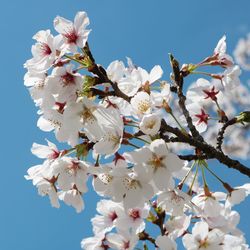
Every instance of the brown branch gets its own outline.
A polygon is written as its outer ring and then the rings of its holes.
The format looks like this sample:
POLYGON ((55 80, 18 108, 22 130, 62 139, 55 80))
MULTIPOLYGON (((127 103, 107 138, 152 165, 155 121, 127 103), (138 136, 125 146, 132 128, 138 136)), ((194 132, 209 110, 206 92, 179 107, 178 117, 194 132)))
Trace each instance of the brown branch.
POLYGON ((179 100, 179 102, 178 103, 184 115, 188 125, 188 127, 190 130, 194 138, 196 138, 201 141, 203 141, 203 138, 199 133, 193 124, 192 119, 190 116, 189 111, 187 110, 185 102, 186 102, 186 97, 183 93, 183 77, 181 71, 180 73, 179 65, 178 61, 170 54, 170 62, 172 67, 173 73, 172 78, 174 82, 177 89, 177 93, 179 100))
POLYGON ((119 97, 127 101, 128 102, 130 102, 131 98, 122 92, 119 88, 116 82, 114 82, 109 79, 105 69, 101 66, 96 64, 95 61, 95 60, 89 48, 89 46, 87 42, 84 48, 83 47, 83 52, 88 56, 92 63, 92 64, 88 69, 88 71, 98 76, 100 80, 100 82, 105 83, 110 83, 110 84, 114 90, 115 96, 119 97))
POLYGON ((208 159, 210 158, 206 155, 193 155, 189 154, 191 155, 178 155, 178 156, 181 160, 185 160, 189 161, 198 160, 208 159))
POLYGON ((103 91, 99 89, 95 88, 90 88, 91 91, 93 95, 99 96, 97 97, 100 99, 101 99, 105 97, 112 96, 116 96, 116 95, 115 91, 103 91))
POLYGON ((209 159, 216 159, 220 162, 227 166, 229 168, 231 168, 237 170, 241 173, 249 177, 250 177, 250 169, 238 161, 230 158, 222 152, 218 150, 217 150, 212 146, 203 141, 203 142, 196 139, 187 134, 185 134, 180 130, 178 128, 174 128, 168 125, 165 120, 162 120, 161 129, 162 132, 169 132, 177 136, 182 142, 187 143, 192 146, 200 150, 205 154, 207 155, 209 159))
POLYGON ((224 134, 227 128, 232 125, 236 123, 237 122, 237 118, 236 117, 231 119, 225 123, 224 124, 219 131, 218 135, 217 136, 217 145, 216 149, 220 151, 222 151, 222 145, 224 137, 224 134))
MULTIPOLYGON (((216 159, 228 167, 237 170, 243 174, 250 177, 250 169, 242 164, 238 161, 230 158, 221 151, 206 143, 203 138, 196 129, 192 122, 189 112, 186 108, 186 103, 185 105, 186 98, 184 94, 182 89, 183 85, 183 77, 180 71, 178 61, 170 54, 170 59, 173 71, 173 80, 177 89, 177 93, 179 100, 179 105, 185 117, 192 135, 191 136, 176 128, 169 126, 163 119, 161 126, 160 134, 163 140, 165 136, 166 141, 179 142, 186 143, 200 150, 207 158, 208 159, 216 159), (174 134, 176 137, 170 138, 164 134, 167 132, 174 134)), ((100 91, 102 92, 98 92, 103 96, 113 95, 121 98, 129 102, 131 98, 122 92, 117 85, 117 83, 111 81, 108 77, 105 69, 95 63, 95 61, 87 43, 83 50, 85 54, 89 57, 93 64, 89 71, 97 75, 100 79, 100 81, 110 83, 113 88, 113 91, 105 92, 99 90, 95 90, 96 92, 100 91)), ((191 159, 195 160, 197 156, 193 155, 179 156, 184 159, 191 160, 191 159)), ((224 132, 221 131, 219 136, 223 136, 224 132)))

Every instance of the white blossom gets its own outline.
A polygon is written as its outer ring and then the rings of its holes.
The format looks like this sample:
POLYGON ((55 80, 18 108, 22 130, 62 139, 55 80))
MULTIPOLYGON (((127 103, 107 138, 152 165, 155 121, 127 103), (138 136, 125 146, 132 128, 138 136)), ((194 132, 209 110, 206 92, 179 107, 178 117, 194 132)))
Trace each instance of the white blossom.
POLYGON ((60 191, 58 194, 59 199, 65 202, 66 204, 75 208, 77 213, 80 213, 84 208, 84 203, 81 195, 79 191, 75 189, 71 189, 73 190, 64 191, 60 191))
POLYGON ((161 123, 161 118, 156 114, 147 114, 149 115, 144 115, 141 121, 140 125, 140 129, 144 134, 149 135, 155 135, 159 131, 161 123))
POLYGON ((86 12, 78 12, 75 17, 74 22, 74 23, 62 17, 58 16, 54 19, 54 27, 56 31, 60 34, 61 34, 61 39, 62 39, 64 43, 62 46, 62 50, 66 52, 71 52, 73 53, 77 51, 77 47, 82 48, 84 47, 87 41, 90 30, 85 29, 89 24, 89 19, 86 12))
POLYGON ((50 32, 50 30, 42 30, 38 32, 33 36, 33 39, 37 41, 35 45, 33 45, 31 50, 32 52, 33 58, 29 60, 28 59, 24 65, 25 69, 26 67, 30 72, 41 73, 42 73, 49 69, 52 65, 56 58, 56 51, 58 43, 57 41, 58 39, 54 37, 53 36, 50 32))
POLYGON ((195 224, 192 230, 192 234, 186 234, 183 236, 183 240, 182 240, 184 245, 187 250, 205 249, 208 250, 222 250, 223 248, 222 244, 224 239, 224 235, 220 230, 216 229, 209 231, 209 228, 206 222, 201 221, 196 223, 195 224))

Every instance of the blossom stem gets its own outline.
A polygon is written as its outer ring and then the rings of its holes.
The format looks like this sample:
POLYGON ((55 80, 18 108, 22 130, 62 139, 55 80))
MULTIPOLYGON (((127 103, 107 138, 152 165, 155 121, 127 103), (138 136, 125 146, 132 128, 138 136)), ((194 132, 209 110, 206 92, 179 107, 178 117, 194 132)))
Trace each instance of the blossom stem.
POLYGON ((130 142, 127 142, 127 145, 129 145, 138 149, 140 148, 140 147, 130 142))
POLYGON ((193 162, 188 172, 184 177, 180 183, 178 185, 179 189, 181 190, 183 186, 183 185, 191 172, 194 167, 196 163, 196 161, 193 161, 193 162))
POLYGON ((134 138, 142 141, 147 144, 149 144, 151 143, 139 137, 134 137, 134 138))
POLYGON ((134 128, 139 128, 139 126, 131 124, 127 124, 124 126, 136 127, 134 128))
POLYGON ((68 55, 64 55, 65 57, 69 59, 79 63, 79 64, 84 65, 82 64, 84 63, 79 60, 75 58, 68 55))
POLYGON ((225 182, 218 176, 207 166, 204 167, 218 180, 224 185, 225 182))
POLYGON ((218 110, 222 110, 220 107, 218 102, 216 98, 214 101, 215 102, 218 109, 218 110))
POLYGON ((208 76, 212 77, 213 76, 209 73, 201 71, 193 71, 189 73, 194 74, 199 74, 208 76))
POLYGON ((207 189, 208 191, 208 185, 206 181, 204 167, 206 167, 205 164, 203 164, 199 167, 201 167, 202 177, 203 182, 205 191, 205 193, 207 189))
POLYGON ((61 156, 65 156, 70 154, 74 152, 76 150, 75 146, 74 148, 72 148, 62 151, 62 152, 61 156))
POLYGON ((192 195, 192 189, 196 178, 198 173, 198 167, 196 164, 196 169, 194 177, 191 184, 188 192, 187 193, 191 195, 192 195))
POLYGON ((177 124, 183 132, 187 132, 186 131, 182 126, 178 120, 172 112, 169 113, 176 122, 177 124))

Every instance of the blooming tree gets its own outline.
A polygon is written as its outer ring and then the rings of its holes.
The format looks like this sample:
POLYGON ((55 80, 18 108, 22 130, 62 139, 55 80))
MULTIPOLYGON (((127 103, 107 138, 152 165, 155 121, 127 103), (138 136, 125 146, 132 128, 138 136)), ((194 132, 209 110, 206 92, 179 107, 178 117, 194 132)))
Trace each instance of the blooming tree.
MULTIPOLYGON (((231 168, 250 178, 250 169, 233 157, 247 159, 250 154, 250 136, 248 131, 250 120, 250 90, 239 81, 240 68, 226 52, 226 36, 222 37, 211 54, 199 62, 180 65, 173 55, 169 55, 172 71, 169 82, 162 79, 163 71, 160 65, 154 66, 149 72, 134 64, 129 57, 126 64, 118 60, 114 61, 106 68, 96 63, 88 43, 88 37, 90 33, 88 15, 84 12, 78 12, 73 22, 57 15, 54 21, 54 28, 58 33, 55 37, 50 30, 40 30, 33 38, 37 41, 32 47, 32 58, 23 65, 27 70, 24 81, 39 111, 38 127, 44 131, 54 131, 57 141, 68 144, 68 148, 60 149, 49 140, 46 145, 34 143, 31 150, 33 154, 44 160, 42 164, 30 167, 25 178, 32 181, 41 196, 48 196, 53 207, 59 208, 62 203, 72 206, 80 213, 84 208, 84 193, 88 192, 87 181, 92 181, 93 190, 102 198, 97 204, 97 214, 91 221, 93 228, 93 235, 82 240, 81 247, 86 250, 107 249, 160 249, 164 250, 177 249, 177 239, 187 250, 204 249, 248 249, 243 233, 237 227, 241 215, 232 208, 250 195, 250 183, 236 187, 232 187, 212 170, 210 160, 215 159, 224 167, 231 168), (213 176, 221 185, 220 192, 212 190, 207 180, 207 175, 213 176), (200 77, 184 91, 184 80, 194 74, 200 77), (150 235, 148 228, 158 228, 156 235, 150 235)), ((236 60, 244 69, 249 69, 250 38, 240 41, 235 51, 236 60)))

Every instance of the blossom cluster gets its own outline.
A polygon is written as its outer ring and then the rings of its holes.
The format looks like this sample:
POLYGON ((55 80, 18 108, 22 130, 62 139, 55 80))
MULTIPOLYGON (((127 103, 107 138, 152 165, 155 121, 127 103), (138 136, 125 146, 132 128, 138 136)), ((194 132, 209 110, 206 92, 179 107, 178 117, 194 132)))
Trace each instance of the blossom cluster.
MULTIPOLYGON (((249 122, 249 113, 238 113, 250 107, 250 90, 240 82, 241 69, 226 52, 226 36, 222 37, 212 53, 198 64, 183 64, 180 70, 183 78, 191 74, 203 76, 187 88, 184 105, 180 105, 183 94, 181 88, 173 84, 177 77, 172 74, 170 82, 162 80, 163 70, 158 64, 148 71, 134 64, 131 59, 127 57, 127 63, 117 60, 110 63, 106 69, 95 62, 87 41, 90 33, 88 15, 84 12, 78 12, 73 22, 57 15, 54 21, 54 27, 58 34, 54 36, 50 30, 40 30, 33 38, 37 41, 32 47, 32 58, 23 65, 28 70, 24 77, 24 81, 38 109, 39 118, 36 126, 45 132, 54 131, 56 140, 61 143, 68 143, 68 148, 60 150, 54 143, 47 140, 47 145, 34 143, 31 150, 33 154, 44 160, 42 164, 30 167, 25 178, 32 181, 41 196, 48 196, 53 207, 59 208, 62 202, 75 208, 78 213, 84 209, 83 194, 88 191, 87 184, 91 180, 93 189, 102 198, 97 204, 97 215, 91 220, 94 236, 82 240, 81 245, 85 250, 112 249, 134 249, 142 244, 146 250, 149 246, 164 250, 177 249, 176 239, 182 238, 185 249, 248 249, 243 233, 237 227, 240 217, 239 213, 231 208, 242 201, 250 194, 250 183, 234 188, 225 182, 209 168, 209 155, 187 141, 194 135, 190 131, 190 119, 194 126, 193 130, 207 142, 215 147, 217 142, 219 153, 246 159, 250 154, 250 138, 248 130, 239 123, 249 122), (212 174, 222 185, 226 192, 212 192, 206 180, 206 174, 212 174), (183 142, 177 137, 171 137, 171 131, 163 131, 164 122, 175 131, 178 130, 185 138, 183 142), (223 141, 217 139, 217 132, 234 118, 223 137, 223 141), (216 65, 222 72, 211 73, 196 70, 216 65), (149 224, 160 229, 159 235, 150 235, 146 229, 149 224), (185 158, 182 152, 195 152, 194 159, 185 158)), ((235 51, 239 64, 244 64, 242 48, 235 51)))

